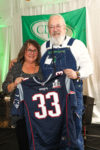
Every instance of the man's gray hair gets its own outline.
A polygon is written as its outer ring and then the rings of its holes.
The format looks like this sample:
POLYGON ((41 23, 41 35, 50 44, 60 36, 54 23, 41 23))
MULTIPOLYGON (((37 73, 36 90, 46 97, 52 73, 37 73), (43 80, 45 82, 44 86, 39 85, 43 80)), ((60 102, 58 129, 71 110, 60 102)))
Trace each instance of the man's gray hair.
POLYGON ((48 21, 48 25, 49 27, 49 22, 51 18, 57 16, 61 18, 64 24, 65 25, 66 25, 65 21, 62 15, 58 14, 54 14, 52 15, 51 15, 48 21))

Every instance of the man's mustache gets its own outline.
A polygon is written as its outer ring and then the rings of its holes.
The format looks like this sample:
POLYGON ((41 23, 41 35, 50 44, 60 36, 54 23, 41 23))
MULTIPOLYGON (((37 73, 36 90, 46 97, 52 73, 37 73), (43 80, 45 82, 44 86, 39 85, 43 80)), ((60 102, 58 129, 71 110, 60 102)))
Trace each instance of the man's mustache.
POLYGON ((60 32, 55 31, 55 33, 54 31, 52 35, 60 35, 60 32))

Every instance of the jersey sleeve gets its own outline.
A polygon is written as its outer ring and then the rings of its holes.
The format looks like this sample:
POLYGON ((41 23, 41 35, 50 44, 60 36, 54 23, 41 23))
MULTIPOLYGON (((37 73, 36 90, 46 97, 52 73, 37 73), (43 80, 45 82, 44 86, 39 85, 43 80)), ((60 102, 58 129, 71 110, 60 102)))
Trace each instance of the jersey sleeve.
POLYGON ((24 100, 22 87, 21 84, 19 84, 16 89, 15 92, 13 104, 11 110, 11 114, 14 116, 23 116, 24 112, 24 105, 23 100, 24 100))

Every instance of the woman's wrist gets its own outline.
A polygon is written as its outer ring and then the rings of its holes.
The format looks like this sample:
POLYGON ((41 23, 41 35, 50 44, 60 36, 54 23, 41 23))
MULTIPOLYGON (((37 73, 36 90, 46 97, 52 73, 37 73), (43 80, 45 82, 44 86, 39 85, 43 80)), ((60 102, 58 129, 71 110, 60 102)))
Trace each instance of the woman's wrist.
POLYGON ((14 81, 13 84, 13 89, 15 89, 17 85, 14 81))
POLYGON ((16 79, 13 83, 14 87, 15 89, 17 85, 16 79))
POLYGON ((17 86, 14 81, 13 83, 12 81, 12 83, 8 85, 7 90, 8 88, 8 92, 12 92, 16 87, 17 86))

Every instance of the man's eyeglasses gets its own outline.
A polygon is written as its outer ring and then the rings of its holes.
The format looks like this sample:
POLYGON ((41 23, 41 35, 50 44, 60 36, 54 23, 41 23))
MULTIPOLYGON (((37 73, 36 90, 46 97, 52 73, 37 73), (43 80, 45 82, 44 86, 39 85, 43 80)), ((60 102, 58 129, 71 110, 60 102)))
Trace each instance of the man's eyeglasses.
POLYGON ((59 25, 53 26, 54 25, 49 26, 49 29, 55 29, 53 28, 59 29, 64 25, 57 24, 59 25))
POLYGON ((37 49, 31 50, 33 49, 27 49, 26 51, 29 53, 33 53, 33 54, 37 53, 37 49))

